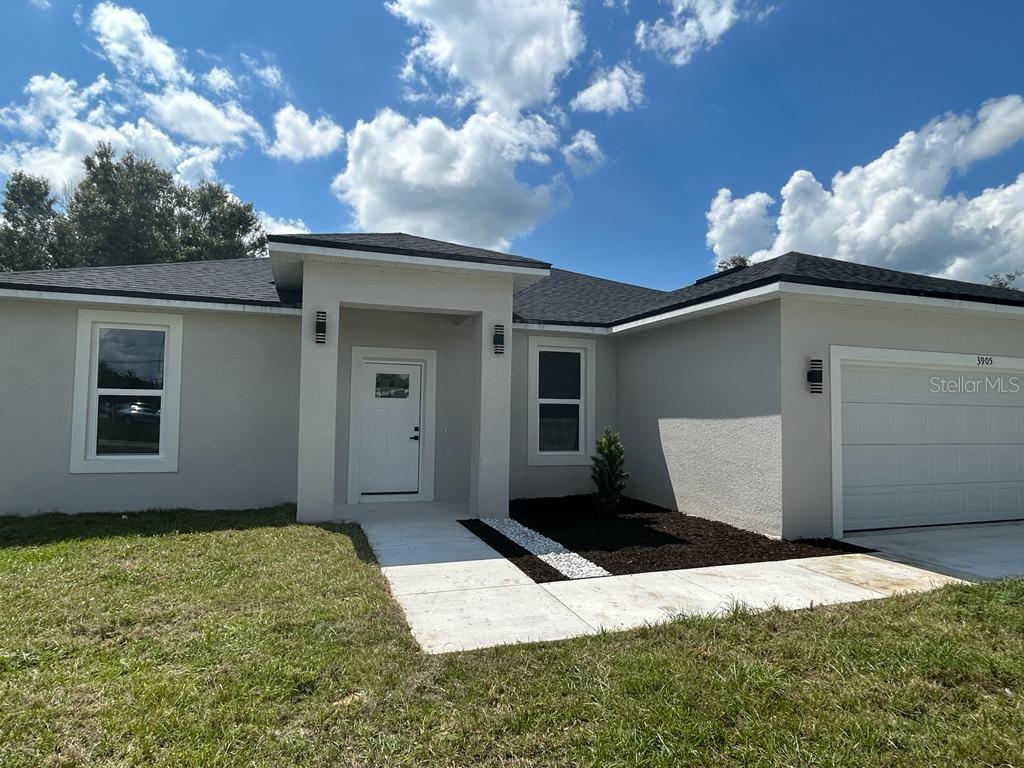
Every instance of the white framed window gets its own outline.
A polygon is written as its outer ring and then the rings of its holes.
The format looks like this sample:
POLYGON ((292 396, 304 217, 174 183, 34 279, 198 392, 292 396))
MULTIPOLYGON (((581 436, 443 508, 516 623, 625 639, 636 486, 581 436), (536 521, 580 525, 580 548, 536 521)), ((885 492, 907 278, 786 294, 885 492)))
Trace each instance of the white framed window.
POLYGON ((70 464, 70 473, 176 472, 178 468, 178 437, 180 394, 182 317, 175 315, 83 309, 79 311, 77 338, 70 464))
POLYGON ((596 375, 596 345, 593 339, 578 340, 570 338, 530 336, 528 346, 529 357, 528 370, 529 423, 528 428, 528 465, 584 465, 590 463, 595 439, 596 407, 595 387, 596 375))

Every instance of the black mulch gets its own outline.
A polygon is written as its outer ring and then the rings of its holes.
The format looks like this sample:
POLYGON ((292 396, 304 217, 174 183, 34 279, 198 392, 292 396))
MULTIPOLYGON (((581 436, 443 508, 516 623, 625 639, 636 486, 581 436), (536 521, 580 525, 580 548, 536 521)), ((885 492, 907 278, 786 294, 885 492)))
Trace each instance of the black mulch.
POLYGON ((504 535, 478 519, 468 519, 458 521, 496 551, 515 565, 525 574, 538 583, 568 580, 562 573, 508 538, 504 535))
MULTIPOLYGON (((606 515, 597 511, 590 496, 516 500, 510 503, 510 512, 513 519, 557 541, 615 575, 731 564, 772 561, 870 551, 831 539, 781 541, 724 524, 670 511, 641 501, 626 499, 618 514, 606 515)), ((557 571, 489 527, 477 521, 464 521, 466 526, 538 582, 564 579, 557 571)))

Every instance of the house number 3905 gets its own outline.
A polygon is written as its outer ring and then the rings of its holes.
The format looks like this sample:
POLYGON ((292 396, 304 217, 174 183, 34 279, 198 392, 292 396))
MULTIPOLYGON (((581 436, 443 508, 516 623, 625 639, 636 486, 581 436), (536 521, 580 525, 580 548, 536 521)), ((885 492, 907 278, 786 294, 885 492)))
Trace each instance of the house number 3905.
POLYGON ((977 356, 977 365, 982 366, 986 366, 993 365, 993 358, 990 356, 977 356))

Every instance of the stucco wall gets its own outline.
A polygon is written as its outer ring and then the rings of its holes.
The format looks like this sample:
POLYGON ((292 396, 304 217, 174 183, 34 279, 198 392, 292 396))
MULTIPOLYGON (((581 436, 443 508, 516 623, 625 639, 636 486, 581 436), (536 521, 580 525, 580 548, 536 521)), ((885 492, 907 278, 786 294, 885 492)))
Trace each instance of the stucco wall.
POLYGON ((70 475, 69 461, 78 305, 0 299, 0 473, 0 515, 46 512, 124 511, 151 508, 247 508, 296 500, 299 318, 188 311, 175 312, 183 317, 179 469, 178 473, 70 475))
POLYGON ((628 470, 632 473, 627 490, 629 495, 705 518, 723 521, 743 528, 777 536, 782 534, 782 439, 781 430, 779 304, 774 301, 617 337, 617 423, 626 448, 628 470))
POLYGON ((470 453, 474 428, 472 404, 476 396, 475 365, 473 361, 475 319, 436 314, 348 309, 342 307, 339 320, 341 343, 338 365, 338 390, 336 498, 343 500, 347 497, 352 346, 382 347, 435 350, 437 354, 435 439, 435 499, 441 501, 464 501, 468 499, 470 476, 470 453))
MULTIPOLYGON (((567 334, 549 333, 531 333, 520 329, 512 332, 511 352, 512 372, 510 483, 511 498, 530 498, 589 493, 594 490, 590 477, 590 466, 528 466, 528 341, 531 336, 558 337, 567 334)), ((596 340, 596 431, 599 435, 606 426, 616 426, 616 342, 613 338, 598 336, 596 340)), ((568 338, 580 339, 579 334, 568 338)))
POLYGON ((875 303, 868 306, 788 298, 781 301, 782 354, 783 460, 783 498, 786 511, 783 535, 788 538, 832 535, 832 493, 829 364, 829 345, 1024 357, 1024 321, 915 307, 887 308, 875 303), (807 360, 816 357, 826 361, 824 394, 811 395, 806 386, 807 360))

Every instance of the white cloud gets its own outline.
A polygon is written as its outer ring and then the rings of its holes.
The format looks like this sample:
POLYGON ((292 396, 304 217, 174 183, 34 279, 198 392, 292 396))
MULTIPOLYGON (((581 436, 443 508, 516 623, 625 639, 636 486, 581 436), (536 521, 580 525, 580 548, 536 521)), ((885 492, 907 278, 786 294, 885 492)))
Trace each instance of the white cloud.
POLYGON ((107 80, 102 75, 89 87, 80 92, 76 81, 64 78, 52 72, 49 76, 38 75, 32 76, 23 91, 28 97, 28 103, 22 106, 11 105, 0 110, 0 125, 21 130, 33 134, 41 133, 50 122, 69 118, 79 113, 91 99, 109 88, 107 80))
POLYGON ((272 64, 262 64, 254 58, 243 53, 241 57, 246 65, 252 72, 264 85, 272 90, 281 90, 284 86, 284 77, 280 68, 272 64))
POLYGON ((758 261, 793 249, 842 259, 967 280, 983 279, 986 274, 1024 268, 1024 172, 1007 185, 986 189, 972 196, 947 191, 954 174, 968 170, 973 163, 996 155, 1024 139, 1024 98, 1013 95, 987 102, 973 115, 946 115, 902 136, 896 145, 871 162, 836 174, 827 188, 808 171, 796 171, 781 190, 781 205, 777 214, 772 211, 774 201, 762 191, 736 199, 728 189, 719 190, 708 212, 708 244, 720 258, 743 253, 758 261))
POLYGON ((50 0, 30 0, 30 4, 42 10, 48 10, 50 7, 50 0))
POLYGON ((700 51, 715 46, 728 31, 745 16, 739 5, 739 0, 670 0, 671 10, 668 16, 658 18, 652 25, 644 21, 639 22, 635 32, 635 40, 642 49, 653 51, 677 66, 684 66, 700 51))
POLYGON ((578 93, 570 104, 572 110, 594 112, 603 111, 610 115, 617 111, 628 111, 640 105, 643 100, 643 88, 644 78, 643 74, 635 70, 629 62, 623 62, 608 70, 601 71, 588 87, 578 93))
POLYGON ((579 130, 572 138, 568 144, 561 149, 567 164, 574 174, 578 176, 586 175, 594 171, 604 163, 605 159, 604 155, 597 143, 596 136, 588 130, 579 130))
POLYGON ((145 94, 144 99, 153 118, 166 129, 179 134, 193 141, 208 144, 243 144, 248 136, 262 143, 265 139, 263 131, 256 120, 234 101, 218 106, 190 89, 169 88, 160 94, 145 94))
POLYGON ((183 65, 178 54, 167 42, 153 34, 147 18, 141 13, 133 9, 115 5, 109 2, 101 2, 93 11, 90 24, 106 56, 121 73, 146 82, 187 83, 192 81, 192 76, 183 65))
POLYGON ((425 71, 437 72, 457 87, 448 97, 458 103, 479 100, 482 112, 500 111, 510 113, 551 99, 557 79, 566 71, 586 44, 575 0, 519 0, 512 2, 497 0, 393 0, 387 6, 392 13, 418 27, 422 33, 413 40, 414 46, 408 56, 403 76, 420 87, 426 86, 425 71))
POLYGON ((214 92, 220 95, 226 94, 236 90, 237 86, 236 82, 230 71, 225 68, 216 65, 203 75, 203 80, 207 87, 214 92))
POLYGON ((496 114, 474 114, 458 127, 449 127, 435 117, 421 117, 414 122, 387 108, 370 121, 359 121, 348 137, 348 161, 346 169, 334 179, 332 188, 338 197, 352 208, 356 225, 365 230, 394 231, 398 230, 470 244, 504 248, 513 237, 528 232, 558 204, 559 180, 537 185, 526 184, 515 177, 518 164, 528 161, 545 162, 558 139, 555 130, 540 117, 514 118, 496 114))
POLYGON ((262 227, 267 234, 281 234, 298 233, 302 234, 309 233, 310 230, 304 221, 300 218, 278 218, 273 216, 265 211, 259 210, 257 216, 262 227))
POLYGON ((336 150, 344 139, 344 131, 328 117, 320 117, 314 123, 306 113, 289 104, 277 112, 274 120, 276 136, 275 143, 268 149, 268 154, 297 162, 302 160, 324 156, 336 150))

